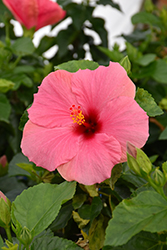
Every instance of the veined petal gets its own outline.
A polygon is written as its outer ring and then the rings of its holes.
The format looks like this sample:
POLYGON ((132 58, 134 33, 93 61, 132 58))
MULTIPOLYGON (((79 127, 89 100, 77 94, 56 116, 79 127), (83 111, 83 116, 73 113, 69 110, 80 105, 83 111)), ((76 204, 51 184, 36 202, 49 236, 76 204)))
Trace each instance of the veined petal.
POLYGON ((50 0, 38 0, 39 12, 37 24, 36 29, 37 30, 44 26, 53 24, 58 22, 65 17, 66 12, 60 7, 57 3, 50 0))
POLYGON ((17 20, 22 24, 24 24, 27 29, 29 29, 35 26, 36 26, 37 22, 38 14, 38 2, 35 0, 3 0, 4 3, 7 7, 12 13, 16 19, 17 20))
POLYGON ((136 146, 136 147, 141 148, 146 142, 148 138, 149 134, 148 117, 146 113, 136 102, 136 101, 129 97, 122 96, 117 98, 116 98, 110 102, 106 106, 102 111, 99 119, 103 121, 102 130, 102 131, 110 136, 112 135, 113 136, 118 140, 121 145, 122 149, 122 159, 121 157, 122 162, 127 160, 126 159, 126 145, 127 141, 128 141, 136 146))
POLYGON ((31 121, 28 121, 25 126, 23 133, 23 137, 21 143, 22 152, 28 157, 30 161, 34 162, 38 166, 40 166, 50 171, 54 170, 60 165, 65 163, 69 161, 77 154, 79 147, 79 142, 78 144, 79 137, 72 132, 72 128, 68 127, 60 128, 52 128, 52 129, 41 127, 32 123, 31 121))
POLYGON ((92 71, 88 69, 84 70, 80 70, 73 75, 72 80, 72 90, 77 97, 78 101, 84 110, 86 113, 90 108, 100 110, 110 101, 114 98, 121 96, 129 96, 134 98, 135 94, 135 84, 131 81, 123 67, 118 63, 109 62, 111 63, 108 67, 100 66, 96 69, 92 71))
POLYGON ((111 171, 115 164, 119 163, 121 156, 121 147, 118 141, 112 136, 108 136, 104 134, 96 134, 92 140, 83 140, 76 156, 70 161, 58 167, 57 169, 62 176, 68 181, 74 180, 86 185, 91 185, 95 183, 99 183, 103 181, 111 176, 111 171))
POLYGON ((66 71, 62 70, 58 70, 58 71, 50 73, 43 81, 39 89, 38 93, 34 95, 34 101, 32 105, 28 110, 30 120, 37 125, 45 127, 52 128, 56 126, 66 126, 73 123, 71 118, 69 109, 72 104, 78 105, 75 97, 71 90, 71 78, 72 74, 66 71))

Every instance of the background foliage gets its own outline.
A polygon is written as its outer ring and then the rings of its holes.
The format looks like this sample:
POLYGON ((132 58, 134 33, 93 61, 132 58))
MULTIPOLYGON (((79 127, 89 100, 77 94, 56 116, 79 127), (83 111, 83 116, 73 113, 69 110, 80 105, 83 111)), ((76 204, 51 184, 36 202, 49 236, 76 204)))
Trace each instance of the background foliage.
POLYGON ((150 249, 154 250, 167 249, 166 239, 167 233, 167 201, 166 197, 167 191, 167 106, 167 9, 160 10, 149 1, 145 0, 143 10, 132 17, 132 22, 135 26, 134 30, 129 36, 122 35, 126 40, 126 47, 124 51, 120 51, 119 47, 116 43, 110 51, 108 47, 108 35, 104 25, 105 21, 92 15, 96 5, 109 5, 121 11, 118 5, 109 0, 96 0, 93 5, 90 1, 84 1, 80 4, 74 3, 70 0, 60 0, 56 1, 67 11, 66 17, 71 17, 72 21, 66 29, 59 31, 56 37, 43 36, 37 48, 32 43, 32 30, 28 31, 24 29, 23 37, 16 37, 11 21, 12 15, 0 0, 0 148, 0 156, 7 155, 8 163, 4 168, 0 164, 0 189, 9 199, 12 203, 10 215, 12 224, 8 225, 0 220, 0 249, 24 249, 39 250, 46 249, 51 250, 64 249, 118 250, 125 249, 131 250, 150 249), (108 65, 110 61, 119 62, 127 71, 137 88, 136 100, 150 117, 150 136, 144 150, 152 164, 152 171, 149 175, 151 180, 143 174, 141 176, 130 169, 130 164, 117 165, 113 170, 111 178, 98 185, 87 186, 72 182, 65 182, 57 172, 51 173, 41 168, 37 167, 20 152, 20 142, 24 125, 27 120, 27 107, 33 102, 33 96, 44 77, 53 70, 63 69, 73 72, 86 68, 94 69, 101 65, 108 65), (52 58, 46 59, 42 54, 54 45, 58 45, 58 51, 52 58), (99 34, 101 44, 96 46, 93 36, 86 34, 85 27, 99 34), (86 50, 85 45, 89 47, 92 58, 94 62, 84 61, 86 50), (13 244, 9 241, 5 242, 1 239, 7 239, 8 229, 12 226, 13 244))

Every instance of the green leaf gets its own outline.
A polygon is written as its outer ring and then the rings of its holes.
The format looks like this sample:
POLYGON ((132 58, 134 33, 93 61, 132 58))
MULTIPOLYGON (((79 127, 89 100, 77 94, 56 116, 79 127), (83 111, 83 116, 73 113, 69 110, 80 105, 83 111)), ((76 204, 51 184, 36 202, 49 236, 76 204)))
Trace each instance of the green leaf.
POLYGON ((23 153, 19 153, 15 155, 12 159, 9 164, 9 176, 27 176, 29 177, 30 175, 26 170, 19 167, 18 164, 28 164, 28 165, 30 164, 31 165, 27 157, 22 154, 23 153))
POLYGON ((148 65, 155 60, 156 56, 156 54, 153 54, 149 53, 151 54, 146 54, 142 56, 134 62, 136 62, 136 63, 142 66, 147 66, 148 65))
POLYGON ((122 58, 120 62, 119 62, 122 67, 126 70, 127 74, 130 74, 131 70, 131 64, 129 60, 128 56, 124 56, 126 57, 122 58))
POLYGON ((4 244, 2 237, 0 235, 0 250, 2 246, 3 248, 4 244))
POLYGON ((167 247, 165 243, 166 241, 166 235, 164 234, 160 234, 145 232, 143 232, 143 231, 132 237, 132 239, 128 241, 128 243, 122 246, 116 247, 109 246, 103 247, 103 250, 167 250, 167 247))
POLYGON ((20 119, 19 128, 22 132, 23 130, 25 125, 28 120, 28 114, 27 110, 31 105, 24 111, 24 112, 20 119))
POLYGON ((98 191, 97 193, 96 185, 84 185, 84 187, 91 197, 99 196, 98 195, 98 191))
POLYGON ((167 126, 161 134, 160 133, 159 140, 167 140, 167 126))
POLYGON ((93 221, 100 213, 103 207, 103 204, 100 198, 101 197, 94 197, 91 204, 90 215, 90 219, 92 223, 93 221))
POLYGON ((126 41, 126 46, 127 54, 130 60, 130 61, 134 62, 139 59, 142 55, 140 51, 135 47, 129 43, 127 42, 126 41))
POLYGON ((111 5, 111 7, 116 8, 116 9, 121 11, 121 9, 119 5, 119 4, 114 3, 112 0, 99 0, 98 3, 98 4, 105 5, 111 5))
POLYGON ((148 116, 152 116, 152 117, 163 114, 163 111, 161 109, 156 103, 150 93, 147 93, 149 92, 141 88, 138 88, 136 94, 135 99, 138 104, 139 104, 142 109, 146 111, 148 116))
POLYGON ((106 232, 105 246, 118 246, 127 243, 130 238, 141 231, 141 230, 146 231, 153 232, 151 233, 165 231, 167 230, 166 219, 167 221, 167 201, 159 194, 153 191, 143 191, 136 197, 130 200, 123 200, 115 209, 113 213, 113 219, 111 219, 108 225, 106 232))
POLYGON ((122 171, 122 164, 117 164, 117 166, 116 164, 112 170, 111 177, 109 179, 109 184, 112 190, 114 190, 114 186, 117 181, 121 175, 122 171))
POLYGON ((95 219, 92 224, 89 230, 89 246, 91 250, 98 250, 102 248, 103 246, 105 235, 104 218, 105 217, 101 214, 98 219, 95 219))
POLYGON ((22 38, 18 38, 11 46, 11 48, 14 54, 16 54, 18 56, 24 56, 32 54, 34 52, 35 48, 32 41, 30 37, 20 37, 22 38))
POLYGON ((159 26, 161 25, 161 22, 159 18, 151 13, 146 12, 142 11, 143 12, 140 12, 134 15, 134 17, 133 15, 131 19, 133 24, 141 23, 150 25, 150 26, 154 25, 159 26))
POLYGON ((53 222, 49 227, 52 231, 56 231, 62 229, 63 227, 64 229, 72 215, 73 207, 71 203, 69 204, 64 204, 60 210, 56 218, 53 222))
POLYGON ((16 197, 19 194, 26 188, 28 187, 22 182, 18 181, 17 180, 15 177, 9 177, 8 175, 4 175, 6 176, 0 177, 0 190, 4 193, 6 194, 7 192, 7 197, 11 200, 9 201, 13 201, 16 197))
POLYGON ((85 194, 76 194, 73 198, 73 203, 72 204, 74 209, 78 209, 79 208, 83 205, 87 198, 87 195, 85 194))
POLYGON ((129 169, 124 172, 123 173, 121 176, 121 180, 122 178, 123 180, 133 184, 134 186, 138 188, 139 187, 144 186, 142 185, 146 184, 146 181, 142 178, 140 176, 136 175, 131 171, 129 169))
POLYGON ((122 53, 118 51, 114 50, 109 50, 109 49, 104 47, 98 46, 97 48, 107 56, 112 60, 110 61, 118 62, 124 57, 122 53))
POLYGON ((63 7, 64 7, 73 1, 71 0, 57 0, 57 3, 63 7))
POLYGON ((8 121, 11 110, 11 107, 9 102, 7 98, 4 94, 0 93, 0 121, 5 121, 3 122, 9 123, 9 121, 8 121))
POLYGON ((15 225, 18 220, 22 227, 26 226, 29 230, 34 232, 34 236, 37 235, 47 228, 55 218, 60 210, 61 204, 65 202, 73 197, 75 191, 76 183, 74 182, 64 182, 59 185, 54 185, 47 183, 42 183, 38 185, 29 188, 21 193, 21 195, 16 198, 12 205, 12 218, 15 225))
POLYGON ((33 242, 31 247, 30 250, 63 250, 80 250, 82 249, 73 242, 69 240, 57 237, 56 235, 55 237, 48 235, 44 234, 40 236, 42 237, 37 237, 33 242))
POLYGON ((165 60, 159 59, 160 60, 155 60, 157 61, 153 62, 153 69, 150 73, 152 78, 158 82, 165 84, 167 84, 167 62, 165 60))
POLYGON ((87 69, 94 70, 99 67, 98 63, 92 61, 86 60, 71 60, 73 61, 66 62, 54 67, 55 70, 65 70, 71 72, 75 72, 79 70, 80 69, 87 69))
POLYGON ((85 227, 89 222, 90 220, 89 219, 85 219, 81 218, 79 214, 75 211, 72 212, 72 213, 74 221, 77 223, 79 228, 81 229, 85 227))
POLYGON ((1 78, 0 81, 0 92, 5 93, 12 89, 13 89, 14 85, 15 84, 11 81, 4 79, 1 78))

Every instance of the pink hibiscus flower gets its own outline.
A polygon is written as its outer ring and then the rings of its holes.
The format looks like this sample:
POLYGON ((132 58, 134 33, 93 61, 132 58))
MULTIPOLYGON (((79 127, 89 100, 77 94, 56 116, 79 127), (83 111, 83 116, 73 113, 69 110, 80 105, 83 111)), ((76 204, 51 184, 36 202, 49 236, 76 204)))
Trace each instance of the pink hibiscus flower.
POLYGON ((66 13, 58 4, 50 0, 3 0, 3 2, 12 13, 16 19, 28 29, 35 27, 35 31, 47 25, 55 24, 56 23, 63 19, 66 13))
POLYGON ((6 203, 7 201, 6 196, 0 191, 0 200, 2 198, 6 203))
POLYGON ((34 95, 34 101, 32 105, 28 110, 29 115, 29 119, 24 128, 21 146, 23 153, 38 166, 40 166, 50 171, 57 169, 60 174, 68 181, 74 180, 86 185, 90 185, 96 183, 100 183, 111 176, 111 171, 115 164, 126 161, 126 143, 128 141, 140 148, 144 145, 148 137, 148 117, 134 99, 135 93, 135 86, 126 73, 126 71, 117 63, 110 63, 109 67, 100 66, 94 71, 87 69, 72 73, 62 70, 51 73, 44 79, 39 89, 38 93, 34 95))

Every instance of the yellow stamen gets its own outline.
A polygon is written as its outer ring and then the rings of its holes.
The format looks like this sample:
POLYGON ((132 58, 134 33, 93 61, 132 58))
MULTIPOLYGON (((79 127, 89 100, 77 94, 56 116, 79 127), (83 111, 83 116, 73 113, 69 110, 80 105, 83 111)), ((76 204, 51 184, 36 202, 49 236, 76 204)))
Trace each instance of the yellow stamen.
POLYGON ((82 113, 81 107, 80 106, 76 107, 74 106, 76 105, 72 105, 70 108, 71 113, 70 115, 73 121, 73 123, 78 123, 76 124, 81 125, 85 123, 85 119, 83 114, 82 113))

